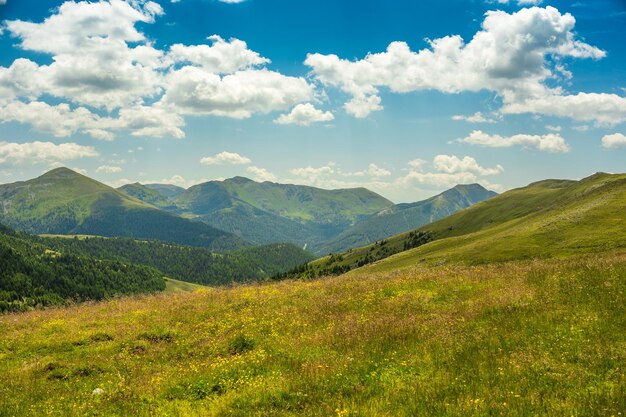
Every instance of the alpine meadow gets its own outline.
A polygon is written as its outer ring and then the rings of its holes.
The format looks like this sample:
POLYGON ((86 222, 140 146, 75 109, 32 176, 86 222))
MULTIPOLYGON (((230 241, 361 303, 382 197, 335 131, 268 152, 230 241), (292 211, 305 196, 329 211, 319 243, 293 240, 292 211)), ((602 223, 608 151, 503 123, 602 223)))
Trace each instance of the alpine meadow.
POLYGON ((47 2, 0 1, 0 417, 257 416, 528 416, 625 417, 626 413, 626 75, 626 3, 616 0, 458 0, 424 1, 323 0, 308 3, 273 0, 54 0, 47 2))

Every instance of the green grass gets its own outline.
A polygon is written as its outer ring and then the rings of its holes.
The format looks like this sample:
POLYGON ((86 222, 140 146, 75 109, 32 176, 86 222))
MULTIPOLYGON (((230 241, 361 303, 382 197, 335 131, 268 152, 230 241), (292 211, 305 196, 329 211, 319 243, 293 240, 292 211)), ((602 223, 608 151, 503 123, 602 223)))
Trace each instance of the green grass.
MULTIPOLYGON (((573 256, 626 247, 626 223, 624 219, 624 202, 626 198, 626 175, 597 174, 580 181, 548 180, 510 191, 463 210, 451 216, 418 229, 432 234, 434 241, 418 248, 400 253, 369 267, 375 270, 391 270, 421 262, 432 264, 443 262, 460 262, 468 264, 476 264, 541 257, 545 258, 573 256)), ((354 265, 369 253, 380 252, 379 246, 371 245, 343 253, 330 263, 328 257, 322 258, 311 264, 313 269, 331 268, 335 265, 354 265)), ((401 252, 408 233, 404 233, 387 239, 386 247, 389 254, 401 252)))
POLYGON ((626 252, 620 252, 558 260, 531 260, 479 266, 445 265, 437 267, 414 266, 400 271, 374 273, 357 270, 348 276, 305 282, 286 282, 125 299, 0 317, 0 416, 45 415, 68 416, 138 416, 161 415, 184 416, 262 416, 271 415, 316 416, 343 415, 378 416, 448 415, 452 416, 533 415, 617 416, 626 409, 626 381, 622 364, 626 363, 626 252), (97 387, 105 391, 101 396, 91 395, 97 387))
POLYGON ((191 292, 201 290, 207 288, 205 286, 177 280, 169 278, 165 278, 166 284, 165 293, 191 292))

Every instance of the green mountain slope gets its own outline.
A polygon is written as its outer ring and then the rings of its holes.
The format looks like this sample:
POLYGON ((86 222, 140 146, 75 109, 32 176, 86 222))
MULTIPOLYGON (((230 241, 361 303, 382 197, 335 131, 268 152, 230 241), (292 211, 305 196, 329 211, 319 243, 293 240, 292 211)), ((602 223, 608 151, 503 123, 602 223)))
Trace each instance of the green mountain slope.
POLYGON ((388 260, 388 267, 409 263, 417 257, 435 262, 447 260, 477 263, 533 258, 545 258, 569 256, 626 248, 626 174, 615 175, 599 173, 577 182, 565 181, 543 181, 506 193, 423 228, 432 232, 436 241, 388 260))
POLYGON ((158 189, 154 189, 139 183, 135 183, 122 186, 118 190, 129 196, 133 197, 139 200, 150 204, 156 207, 169 211, 177 211, 177 207, 172 203, 168 196, 163 194, 158 189))
POLYGON ((185 191, 185 188, 169 184, 145 184, 145 187, 156 191, 167 198, 172 198, 176 196, 185 191))
POLYGON ((304 186, 279 184, 268 182, 258 183, 243 177, 237 177, 223 181, 213 181, 191 187, 171 200, 184 212, 218 228, 231 232, 256 243, 287 242, 314 249, 320 246, 326 241, 357 222, 370 215, 392 206, 391 202, 377 194, 365 189, 326 190, 304 186))
POLYGON ((379 243, 318 260, 311 264, 307 271, 298 271, 305 275, 317 275, 331 271, 343 272, 365 264, 376 263, 375 268, 392 269, 421 262, 441 263, 450 261, 470 263, 479 263, 530 258, 542 258, 574 255, 626 247, 626 175, 597 174, 579 181, 557 180, 541 181, 522 188, 512 190, 463 210, 453 215, 408 233, 398 235, 379 243))
POLYGON ((20 230, 37 234, 81 234, 107 236, 121 236, 154 239, 189 245, 206 247, 216 250, 230 250, 246 246, 247 242, 233 235, 199 222, 194 222, 166 212, 66 168, 58 168, 32 180, 10 184, 0 185, 0 221, 20 230))
POLYGON ((352 224, 362 217, 382 210, 393 205, 390 201, 377 194, 363 188, 335 190, 327 190, 300 185, 280 184, 269 182, 258 183, 243 177, 237 177, 220 182, 214 181, 192 187, 174 198, 178 205, 196 214, 206 214, 216 208, 225 208, 224 204, 231 200, 239 200, 257 208, 276 215, 303 223, 308 222, 326 225, 339 225, 352 224))
POLYGON ((127 263, 140 264, 157 268, 165 275, 180 281, 198 283, 206 285, 222 285, 237 282, 252 282, 264 280, 306 262, 313 260, 313 256, 293 245, 287 244, 275 244, 248 248, 226 253, 215 253, 203 248, 183 246, 156 241, 137 240, 126 238, 110 238, 92 237, 80 239, 38 237, 37 242, 59 253, 90 257, 127 263))
POLYGON ((56 251, 50 247, 33 241, 30 236, 18 234, 3 226, 0 229, 0 312, 25 310, 33 307, 63 304, 69 301, 99 300, 122 294, 133 294, 162 291, 166 288, 162 273, 153 268, 128 264, 116 261, 104 261, 96 258, 63 253, 56 251))
POLYGON ((458 185, 438 195, 423 201, 407 204, 399 204, 374 215, 360 222, 346 230, 318 251, 316 253, 323 254, 341 252, 350 248, 361 247, 403 232, 408 231, 448 216, 462 209, 483 201, 498 194, 488 190, 478 184, 458 185))

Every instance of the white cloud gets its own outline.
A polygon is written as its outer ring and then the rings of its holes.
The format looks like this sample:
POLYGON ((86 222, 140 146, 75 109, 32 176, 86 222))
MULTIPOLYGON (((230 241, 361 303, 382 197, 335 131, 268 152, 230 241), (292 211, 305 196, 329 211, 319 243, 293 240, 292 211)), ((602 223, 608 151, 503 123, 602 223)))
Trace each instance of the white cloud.
POLYGON ((498 148, 511 147, 517 145, 528 147, 534 147, 542 151, 557 153, 565 153, 569 151, 570 147, 562 137, 558 134, 536 135, 519 134, 508 137, 497 135, 491 135, 478 130, 472 132, 467 137, 459 139, 458 142, 489 147, 498 148))
POLYGON ((341 175, 349 177, 367 177, 378 178, 387 177, 392 175, 390 171, 380 167, 374 163, 370 163, 367 169, 362 171, 352 172, 345 173, 340 171, 341 175))
POLYGON ((417 158, 419 159, 415 159, 408 162, 408 164, 411 168, 418 169, 422 168, 424 165, 428 163, 426 160, 421 159, 417 158))
POLYGON ((0 5, 5 5, 7 2, 7 0, 0 0, 0 5))
POLYGON ((562 14, 553 7, 540 8, 533 7, 510 14, 502 11, 491 11, 486 14, 481 30, 466 44, 460 36, 449 36, 429 41, 431 47, 414 53, 405 42, 392 42, 385 52, 368 54, 364 59, 353 61, 342 59, 335 55, 309 54, 304 63, 311 68, 311 74, 324 85, 337 87, 353 97, 344 105, 347 112, 357 117, 364 117, 373 111, 382 109, 379 89, 384 88, 396 93, 434 89, 445 93, 474 92, 485 90, 496 92, 503 101, 503 113, 539 113, 614 124, 626 118, 625 99, 612 94, 566 95, 560 87, 550 88, 544 83, 566 72, 561 62, 550 64, 561 57, 601 59, 607 54, 603 51, 576 39, 574 32, 575 18, 569 13, 562 14))
POLYGON ((233 39, 226 41, 216 34, 207 38, 214 44, 210 45, 201 45, 187 46, 180 44, 173 44, 167 57, 177 62, 187 62, 201 67, 205 70, 212 73, 219 74, 231 73, 240 70, 248 69, 253 67, 269 63, 269 59, 262 57, 256 52, 248 49, 246 42, 238 39, 233 39))
POLYGON ((225 116, 239 119, 248 118, 254 113, 264 114, 278 110, 284 110, 302 102, 307 101, 313 98, 313 89, 304 78, 289 77, 266 69, 239 71, 222 77, 197 67, 187 66, 173 72, 167 78, 167 91, 161 102, 175 108, 185 114, 225 116))
MULTIPOLYGON (((517 0, 517 5, 520 6, 535 6, 539 5, 543 3, 543 0, 517 0)), ((512 2, 509 0, 487 0, 487 3, 491 3, 491 4, 495 3, 502 4, 508 4, 512 2)))
POLYGON ((542 96, 525 98, 515 101, 506 101, 501 112, 511 114, 531 113, 571 118, 580 121, 594 122, 600 126, 611 126, 626 121, 626 98, 615 94, 599 93, 580 93, 572 95, 562 95, 549 93, 542 96))
POLYGON ((50 64, 40 65, 28 59, 18 58, 8 67, 0 67, 0 121, 16 121, 30 124, 37 130, 59 136, 69 136, 80 131, 99 139, 112 140, 116 131, 127 130, 135 136, 184 138, 185 115, 209 115, 243 118, 275 111, 283 111, 315 98, 314 87, 301 77, 290 77, 263 67, 270 60, 249 49, 244 41, 236 39, 225 40, 216 35, 210 36, 208 45, 173 45, 167 52, 160 50, 137 28, 136 24, 152 24, 164 11, 157 3, 143 0, 102 0, 98 2, 65 2, 41 23, 16 20, 4 22, 7 32, 17 39, 19 49, 50 55, 50 64), (50 117, 35 117, 30 114, 36 107, 50 117), (55 100, 53 106, 47 99, 51 97, 55 100))
POLYGON ((626 147, 626 136, 619 133, 614 134, 606 135, 602 138, 602 147, 609 149, 615 149, 623 147, 626 147))
POLYGON ((563 128, 559 125, 547 125, 544 127, 548 130, 555 132, 560 132, 562 129, 563 128))
POLYGON ((379 167, 376 164, 372 163, 368 165, 367 173, 369 176, 378 178, 381 177, 387 177, 391 175, 391 172, 383 168, 379 167))
POLYGON ((299 104, 294 107, 289 114, 282 114, 273 122, 275 123, 284 125, 289 124, 294 124, 302 126, 308 126, 313 123, 326 122, 334 120, 333 114, 329 111, 324 112, 316 108, 310 103, 303 104, 299 104))
POLYGON ((397 179, 394 184, 397 187, 416 185, 429 187, 437 189, 449 188, 458 184, 479 183, 486 187, 488 184, 491 189, 497 189, 501 188, 498 184, 494 184, 481 177, 497 175, 504 171, 503 167, 499 164, 492 168, 487 168, 480 165, 473 157, 467 156, 460 158, 454 155, 436 155, 431 164, 432 171, 427 170, 429 163, 420 159, 409 162, 409 172, 404 176, 397 179))
POLYGON ((244 165, 249 164, 252 162, 250 158, 241 155, 237 153, 233 153, 225 151, 210 157, 204 157, 200 160, 201 164, 206 165, 228 164, 231 165, 244 165))
POLYGON ((96 170, 97 173, 102 173, 109 174, 118 173, 122 172, 122 168, 118 166, 114 166, 104 165, 103 166, 99 166, 96 170))
POLYGON ((437 155, 433 160, 433 166, 436 170, 447 174, 474 173, 485 176, 494 175, 503 172, 503 168, 500 164, 493 168, 485 168, 478 164, 478 162, 472 157, 466 156, 462 158, 452 155, 437 155))
POLYGON ((333 174, 335 172, 332 166, 326 166, 316 167, 309 166, 307 167, 291 169, 290 173, 298 177, 315 178, 325 175, 333 174))
POLYGON ((19 101, 14 101, 0 108, 0 121, 14 121, 31 125, 35 130, 51 134, 57 137, 66 137, 81 132, 100 140, 112 140, 115 135, 111 132, 129 128, 134 136, 166 137, 183 138, 185 133, 180 129, 185 121, 177 114, 159 106, 136 106, 120 109, 118 118, 101 117, 84 107, 71 108, 68 104, 64 103, 53 106, 41 101, 33 101, 26 103, 19 101))
POLYGON ((18 44, 22 49, 52 55, 54 59, 50 65, 34 66, 29 70, 37 75, 28 77, 36 82, 32 88, 37 95, 47 94, 68 99, 79 104, 112 109, 140 101, 142 97, 150 97, 158 93, 160 75, 155 71, 154 64, 162 54, 148 44, 143 34, 134 27, 137 22, 152 23, 156 16, 163 14, 161 7, 154 2, 129 2, 118 0, 95 2, 64 2, 55 13, 40 23, 17 20, 5 22, 7 31, 22 41, 18 44), (133 48, 127 43, 140 43, 133 48), (152 58, 146 62, 146 57, 152 58))
POLYGON ((253 180, 260 182, 268 181, 275 182, 277 179, 277 177, 266 169, 254 166, 249 166, 246 171, 253 176, 253 180))
POLYGON ((102 118, 82 106, 72 110, 68 104, 64 103, 52 106, 44 102, 34 101, 28 103, 24 103, 20 101, 15 101, 0 108, 0 120, 5 122, 12 121, 30 124, 35 130, 51 134, 57 137, 63 137, 72 135, 77 132, 82 131, 98 139, 107 140, 112 139, 112 134, 103 129, 110 127, 110 121, 102 118))
POLYGON ((137 106, 121 109, 119 113, 119 119, 117 123, 117 127, 131 130, 133 136, 164 137, 172 137, 177 139, 181 139, 185 137, 185 133, 181 129, 184 125, 184 119, 178 114, 170 109, 162 106, 147 106, 137 105, 137 106))
POLYGON ((459 121, 465 121, 469 123, 496 123, 495 119, 485 117, 481 112, 477 112, 472 115, 467 116, 465 115, 456 115, 452 116, 452 120, 459 121))
POLYGON ((23 144, 16 143, 0 142, 0 163, 18 165, 24 164, 57 163, 64 161, 74 160, 89 157, 94 157, 98 156, 98 152, 92 147, 79 145, 75 143, 64 143, 59 145, 49 142, 41 142, 37 141, 23 144))

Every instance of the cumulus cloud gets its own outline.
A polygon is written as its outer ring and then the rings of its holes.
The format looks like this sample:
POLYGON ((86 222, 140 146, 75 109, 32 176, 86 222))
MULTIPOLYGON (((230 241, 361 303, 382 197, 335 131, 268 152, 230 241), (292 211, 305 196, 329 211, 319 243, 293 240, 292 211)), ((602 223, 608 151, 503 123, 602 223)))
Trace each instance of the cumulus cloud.
POLYGON ((255 166, 249 166, 246 171, 253 176, 253 180, 260 182, 269 181, 273 182, 277 180, 277 177, 266 169, 255 166))
POLYGON ((581 93, 570 95, 562 95, 550 92, 542 96, 523 98, 517 101, 506 100, 502 109, 502 113, 515 114, 530 113, 572 118, 579 121, 594 122, 600 126, 611 126, 626 121, 626 98, 615 94, 599 93, 581 93))
POLYGON ((154 2, 131 3, 119 0, 111 0, 111 2, 86 3, 64 2, 55 13, 40 23, 17 20, 5 22, 6 30, 20 40, 19 46, 25 50, 52 55, 54 59, 50 65, 38 65, 30 62, 30 79, 34 80, 33 93, 38 95, 47 94, 68 99, 79 104, 111 109, 137 102, 140 98, 157 94, 159 87, 159 76, 154 67, 154 63, 163 54, 147 44, 144 35, 135 28, 136 22, 153 23, 156 16, 163 14, 161 7, 154 2), (135 47, 130 47, 127 43, 141 43, 135 47))
POLYGON ((320 176, 331 174, 335 173, 333 167, 329 166, 315 167, 309 166, 307 167, 291 169, 290 173, 299 177, 316 178, 320 176))
POLYGON ((614 133, 616 134, 605 135, 602 139, 602 147, 609 149, 615 149, 623 147, 626 147, 626 136, 620 133, 614 133))
POLYGON ((558 134, 536 135, 520 134, 507 137, 496 135, 491 135, 479 130, 471 132, 467 137, 459 139, 458 142, 488 147, 499 148, 503 148, 515 146, 533 147, 541 151, 556 153, 564 153, 569 152, 570 148, 564 139, 558 134))
POLYGON ((283 125, 290 124, 294 124, 302 126, 308 126, 313 123, 333 121, 335 116, 329 111, 324 112, 316 108, 310 103, 296 105, 291 111, 290 113, 281 115, 274 121, 274 123, 283 125))
POLYGON ((37 164, 44 163, 49 164, 78 159, 98 156, 98 152, 92 147, 79 145, 75 143, 71 143, 55 144, 51 142, 43 142, 38 141, 27 143, 18 143, 0 142, 0 163, 5 164, 19 165, 24 164, 37 164))
POLYGON ((391 176, 392 174, 390 171, 378 166, 374 163, 370 163, 366 169, 362 171, 352 172, 345 173, 341 172, 342 175, 350 177, 366 177, 379 178, 391 176))
POLYGON ((241 155, 237 153, 233 153, 225 151, 210 157, 204 157, 200 160, 201 164, 206 165, 216 165, 220 164, 237 165, 246 165, 252 162, 250 158, 241 155))
POLYGON ((430 164, 420 159, 409 162, 410 169, 407 174, 396 180, 396 185, 417 185, 437 188, 439 189, 453 186, 459 184, 476 183, 480 183, 485 186, 488 184, 492 189, 500 187, 496 184, 493 184, 481 177, 498 175, 505 169, 499 164, 492 168, 484 167, 479 164, 475 158, 468 156, 460 157, 453 155, 437 155, 430 164), (418 164, 410 163, 415 161, 420 161, 418 164))
POLYGON ((99 166, 96 170, 97 173, 102 173, 109 174, 118 173, 122 172, 122 168, 118 166, 102 165, 104 166, 99 166))
POLYGON ((265 69, 239 71, 222 77, 198 67, 188 66, 172 72, 167 78, 167 91, 162 100, 163 103, 176 109, 185 114, 223 116, 240 119, 249 118, 253 113, 264 114, 279 110, 284 110, 304 101, 308 101, 313 98, 313 89, 304 78, 290 77, 265 69))
POLYGON ((576 39, 574 32, 575 18, 569 13, 562 14, 553 7, 540 8, 533 7, 510 14, 502 11, 490 11, 486 15, 480 29, 467 44, 458 34, 428 41, 430 47, 416 52, 411 50, 406 42, 391 42, 385 52, 369 54, 361 60, 351 61, 332 55, 314 53, 307 56, 305 64, 310 67, 312 76, 325 85, 339 88, 352 97, 344 106, 347 112, 356 117, 364 117, 373 111, 382 109, 380 94, 382 88, 398 93, 426 90, 435 90, 447 93, 493 91, 503 100, 503 113, 539 113, 614 124, 626 118, 625 99, 613 94, 568 95, 559 87, 548 87, 545 82, 562 76, 566 71, 562 63, 554 64, 555 60, 564 57, 601 59, 606 55, 604 51, 576 39))
POLYGON ((465 121, 469 123, 496 123, 496 119, 485 117, 481 112, 477 112, 472 115, 456 115, 452 116, 452 120, 459 121, 465 121))
POLYGON ((171 46, 168 57, 176 62, 187 62, 201 67, 207 71, 212 73, 219 74, 231 73, 240 70, 248 69, 252 67, 265 64, 270 63, 269 59, 262 57, 256 52, 248 49, 246 42, 238 39, 233 39, 226 41, 216 34, 207 38, 214 44, 210 45, 200 45, 188 46, 180 44, 175 44, 171 46))
POLYGON ((466 156, 462 158, 452 155, 438 155, 433 160, 433 167, 438 171, 448 174, 455 174, 469 172, 485 176, 494 175, 503 172, 503 168, 500 164, 492 168, 485 168, 478 164, 478 162, 472 157, 466 156))
POLYGON ((248 48, 244 41, 236 39, 225 40, 217 35, 209 37, 206 45, 174 45, 166 51, 159 49, 137 28, 137 24, 151 24, 164 12, 160 5, 151 1, 102 0, 98 2, 79 2, 67 1, 41 22, 14 20, 5 22, 6 31, 18 40, 17 46, 23 50, 49 55, 51 63, 44 66, 25 58, 16 59, 9 67, 0 67, 0 121, 15 121, 32 125, 35 129, 58 136, 68 136, 80 131, 99 139, 112 140, 116 131, 127 130, 135 136, 184 138, 185 115, 209 115, 243 118, 275 111, 284 111, 314 98, 314 87, 301 77, 290 77, 263 67, 271 61, 248 48), (42 110, 50 117, 46 121, 32 116, 32 110, 42 110), (54 97, 54 104, 49 104, 48 97, 54 97))

